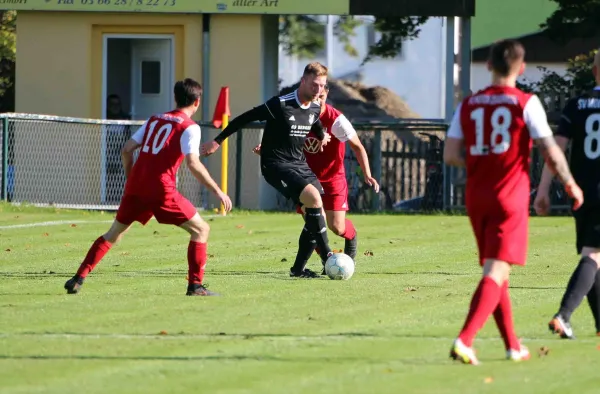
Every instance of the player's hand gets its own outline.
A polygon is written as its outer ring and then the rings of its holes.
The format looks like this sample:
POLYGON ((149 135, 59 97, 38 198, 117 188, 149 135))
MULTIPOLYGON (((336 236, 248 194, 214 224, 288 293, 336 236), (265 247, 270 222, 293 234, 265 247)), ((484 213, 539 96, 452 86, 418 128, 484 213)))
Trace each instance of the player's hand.
POLYGON ((547 191, 545 192, 538 189, 534 203, 534 208, 537 214, 543 216, 548 214, 550 210, 550 199, 547 191))
POLYGON ((215 140, 202 144, 201 149, 201 155, 204 156, 209 156, 216 152, 220 146, 215 140))
POLYGON ((320 141, 320 151, 322 152, 325 145, 327 145, 327 143, 331 141, 331 136, 329 133, 325 133, 324 137, 322 141, 320 141))
POLYGON ((225 212, 230 212, 232 208, 232 203, 230 197, 226 194, 222 192, 218 192, 217 195, 223 205, 225 212))
POLYGON ((568 195, 574 200, 573 206, 573 210, 576 210, 580 208, 583 204, 584 200, 583 193, 579 186, 574 182, 572 182, 565 185, 565 190, 568 195))
POLYGON ((366 175, 364 179, 365 183, 374 188, 375 193, 379 193, 380 187, 378 183, 374 178, 366 175))
POLYGON ((253 148, 252 152, 260 156, 261 148, 261 144, 259 144, 254 148, 253 148))

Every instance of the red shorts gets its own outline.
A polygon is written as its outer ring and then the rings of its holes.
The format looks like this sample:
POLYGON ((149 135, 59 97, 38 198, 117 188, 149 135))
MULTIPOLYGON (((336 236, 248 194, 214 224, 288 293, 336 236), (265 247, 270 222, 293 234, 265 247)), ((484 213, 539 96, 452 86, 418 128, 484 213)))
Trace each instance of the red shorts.
POLYGON ((478 247, 480 261, 480 265, 483 265, 485 259, 497 259, 515 265, 525 266, 528 248, 528 233, 529 213, 529 209, 521 209, 509 212, 500 210, 488 211, 479 211, 473 208, 467 209, 478 247))
MULTIPOLYGON (((344 179, 343 181, 328 183, 321 182, 324 192, 322 196, 323 208, 327 211, 348 211, 348 189, 346 180, 344 179)), ((302 209, 301 205, 297 205, 296 212, 302 214, 302 209)))
POLYGON ((123 224, 128 225, 136 221, 144 225, 154 216, 159 223, 179 226, 192 218, 198 212, 192 203, 179 193, 175 193, 158 200, 150 199, 141 196, 124 194, 116 216, 116 220, 123 224))

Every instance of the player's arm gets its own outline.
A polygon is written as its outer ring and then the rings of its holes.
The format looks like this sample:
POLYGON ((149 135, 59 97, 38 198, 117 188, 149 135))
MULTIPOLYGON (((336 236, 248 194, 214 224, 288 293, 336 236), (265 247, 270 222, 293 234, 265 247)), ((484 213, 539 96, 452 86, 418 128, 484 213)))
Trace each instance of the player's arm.
MULTIPOLYGON (((565 151, 571 138, 572 117, 572 102, 569 102, 563 110, 557 131, 555 137, 556 142, 561 150, 565 151)), ((548 195, 554 175, 547 164, 545 164, 542 173, 537 193, 548 195)))
POLYGON ((443 158, 446 165, 458 167, 465 167, 465 161, 463 153, 464 149, 463 132, 460 120, 460 114, 462 106, 461 102, 456 109, 445 139, 444 146, 443 158))
POLYGON ((280 105, 280 101, 276 96, 265 103, 241 114, 232 120, 224 130, 216 136, 214 140, 202 145, 202 155, 207 156, 212 154, 217 150, 224 140, 236 132, 243 128, 246 124, 257 121, 263 121, 271 118, 275 118, 276 105, 280 105))
POLYGON ((524 109, 524 121, 528 128, 531 137, 539 148, 541 153, 545 160, 545 165, 552 175, 556 175, 563 184, 567 185, 575 183, 569 168, 569 166, 563 151, 564 147, 559 146, 548 123, 546 113, 538 97, 534 95, 528 101, 524 109))
POLYGON ((205 166, 200 162, 200 150, 201 132, 200 128, 197 124, 193 124, 186 129, 182 134, 180 141, 181 146, 181 150, 185 157, 186 164, 195 178, 217 196, 223 194, 221 190, 214 180, 213 180, 205 166))
POLYGON ((368 156, 366 151, 355 130, 349 120, 342 114, 340 114, 333 123, 332 130, 332 134, 342 142, 347 142, 354 153, 363 172, 365 181, 368 185, 374 188, 375 192, 379 192, 379 184, 372 176, 368 156))
POLYGON ((145 122, 132 136, 125 144, 122 149, 121 152, 122 163, 123 165, 126 178, 128 178, 130 173, 133 166, 133 152, 141 146, 146 128, 148 122, 145 122))
POLYGON ((324 146, 330 141, 331 137, 328 133, 326 133, 321 121, 317 117, 317 120, 312 126, 311 130, 315 135, 320 142, 320 148, 322 152, 324 146))
MULTIPOLYGON (((530 133, 531 138, 535 141, 545 161, 545 169, 552 175, 556 175, 565 188, 566 193, 575 200, 573 208, 576 210, 583 204, 583 193, 575 181, 572 175, 566 158, 564 154, 564 147, 560 146, 555 139, 548 123, 546 113, 538 97, 534 95, 529 100, 524 109, 524 119, 530 133)), ((549 209, 549 200, 547 197, 551 179, 550 175, 546 175, 547 189, 543 190, 538 189, 538 195, 534 204, 538 213, 543 213, 549 209)))

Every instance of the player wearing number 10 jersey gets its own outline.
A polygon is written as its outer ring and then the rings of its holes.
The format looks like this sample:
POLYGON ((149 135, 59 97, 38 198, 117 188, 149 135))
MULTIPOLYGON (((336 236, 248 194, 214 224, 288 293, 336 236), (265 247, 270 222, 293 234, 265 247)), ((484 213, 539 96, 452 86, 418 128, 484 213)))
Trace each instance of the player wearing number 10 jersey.
POLYGON ((529 197, 530 193, 529 164, 532 139, 538 144, 551 170, 557 174, 570 194, 576 198, 576 208, 582 203, 581 191, 573 180, 563 153, 555 142, 543 108, 537 97, 523 92, 516 88, 516 78, 524 72, 524 49, 518 41, 506 40, 494 45, 491 50, 488 65, 492 73, 492 85, 467 98, 458 106, 447 135, 444 151, 444 159, 447 164, 457 166, 466 166, 466 207, 478 247, 480 264, 483 268, 483 276, 473 296, 466 321, 450 352, 451 358, 470 364, 479 364, 472 347, 475 336, 492 314, 503 338, 508 359, 517 361, 529 359, 529 353, 516 336, 513 323, 508 281, 511 265, 525 265, 528 240, 529 197), (462 157, 463 146, 467 157, 462 157))
POLYGON ((69 294, 75 294, 80 290, 86 277, 136 220, 144 226, 154 215, 159 223, 179 226, 191 234, 187 252, 188 266, 188 283, 187 296, 204 296, 217 295, 202 285, 206 263, 209 226, 198 214, 195 207, 176 190, 176 175, 181 163, 185 158, 187 166, 197 180, 204 184, 220 198, 226 210, 231 210, 231 200, 219 188, 199 160, 200 150, 200 127, 190 118, 197 110, 200 104, 202 89, 199 83, 190 78, 176 83, 174 87, 174 95, 177 106, 175 110, 150 117, 123 147, 122 156, 127 181, 121 203, 111 228, 94 242, 77 272, 64 286, 69 294), (133 152, 141 146, 137 161, 133 165, 133 152))
MULTIPOLYGON (((563 338, 572 339, 574 335, 570 322, 571 315, 586 296, 595 321, 596 333, 600 335, 600 180, 600 51, 595 56, 593 70, 597 87, 593 90, 569 101, 563 111, 557 132, 556 141, 563 151, 571 141, 570 164, 574 178, 583 190, 585 202, 579 210, 573 212, 576 232, 576 249, 581 258, 569 281, 558 311, 549 324, 549 329, 563 338)), ((548 169, 544 168, 534 205, 538 214, 544 215, 548 213, 550 206, 549 191, 552 179, 552 175, 548 169)))

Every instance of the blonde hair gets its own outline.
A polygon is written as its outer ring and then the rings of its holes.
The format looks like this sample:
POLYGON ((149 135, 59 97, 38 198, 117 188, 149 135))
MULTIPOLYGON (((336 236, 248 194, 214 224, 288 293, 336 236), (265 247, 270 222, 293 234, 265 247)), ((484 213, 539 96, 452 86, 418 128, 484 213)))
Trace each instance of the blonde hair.
POLYGON ((303 75, 304 76, 311 74, 317 77, 322 76, 328 76, 328 68, 322 64, 318 62, 314 62, 307 64, 304 70, 303 75))

